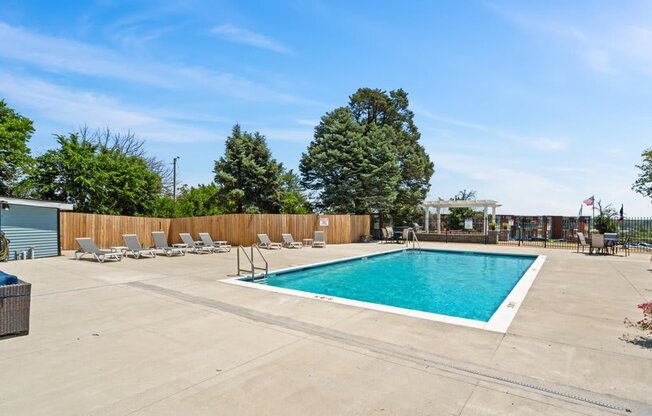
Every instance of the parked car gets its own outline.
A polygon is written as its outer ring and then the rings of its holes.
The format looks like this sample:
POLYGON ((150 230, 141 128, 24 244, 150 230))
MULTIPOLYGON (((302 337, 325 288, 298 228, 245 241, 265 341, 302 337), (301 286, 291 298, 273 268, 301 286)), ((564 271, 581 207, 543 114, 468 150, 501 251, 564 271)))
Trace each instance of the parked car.
POLYGON ((652 244, 644 242, 629 242, 624 244, 625 247, 632 249, 652 250, 652 244))

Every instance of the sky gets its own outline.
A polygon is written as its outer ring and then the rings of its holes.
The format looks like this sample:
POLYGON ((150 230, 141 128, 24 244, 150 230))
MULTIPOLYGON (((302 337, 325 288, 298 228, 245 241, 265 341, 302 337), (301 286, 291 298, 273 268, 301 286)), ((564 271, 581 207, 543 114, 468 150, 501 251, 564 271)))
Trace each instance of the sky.
POLYGON ((0 99, 34 121, 36 131, 29 143, 35 156, 56 145, 55 135, 71 132, 82 126, 132 132, 146 141, 149 154, 170 162, 177 155, 179 183, 193 185, 212 182, 214 161, 223 155, 225 141, 235 123, 265 135, 275 158, 294 170, 313 137, 313 129, 325 113, 348 103, 348 97, 361 87, 407 90, 422 142, 436 166, 428 199, 449 198, 462 189, 477 190, 477 199, 494 199, 503 205, 497 212, 525 215, 577 215, 582 201, 590 196, 623 209, 628 216, 652 216, 652 203, 631 190, 643 150, 652 146, 652 3, 645 1, 538 1, 413 1, 409 2, 345 1, 64 1, 3 0, 0 4, 0 99))

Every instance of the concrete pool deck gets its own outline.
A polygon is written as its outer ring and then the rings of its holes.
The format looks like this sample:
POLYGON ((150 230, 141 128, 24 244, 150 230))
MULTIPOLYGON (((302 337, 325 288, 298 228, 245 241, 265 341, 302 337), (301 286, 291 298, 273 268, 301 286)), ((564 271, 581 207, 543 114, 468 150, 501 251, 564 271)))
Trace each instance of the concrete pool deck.
MULTIPOLYGON (((29 336, 0 340, 0 415, 62 415, 85 414, 117 415, 206 414, 318 415, 351 414, 469 415, 540 414, 569 415, 615 414, 652 414, 652 345, 623 341, 622 334, 635 332, 624 327, 623 317, 640 318, 636 304, 652 299, 652 268, 647 255, 615 256, 590 256, 562 250, 476 245, 423 243, 424 247, 547 255, 547 259, 507 332, 503 334, 227 284, 219 281, 231 277, 236 268, 235 253, 133 260, 100 264, 90 261, 73 261, 70 252, 64 257, 2 264, 2 269, 33 283, 31 330, 29 336)), ((316 249, 265 251, 272 270, 397 248, 390 244, 348 244, 316 249)))

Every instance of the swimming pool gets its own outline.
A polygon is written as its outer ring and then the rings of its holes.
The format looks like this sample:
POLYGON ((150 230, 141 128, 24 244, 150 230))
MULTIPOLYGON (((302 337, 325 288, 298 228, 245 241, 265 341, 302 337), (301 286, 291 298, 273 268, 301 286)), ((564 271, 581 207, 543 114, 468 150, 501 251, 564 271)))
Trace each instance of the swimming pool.
POLYGON ((478 252, 424 249, 418 250, 406 249, 274 272, 266 280, 255 283, 247 282, 260 288, 322 299, 380 310, 504 332, 508 326, 544 260, 543 256, 519 255, 478 252))

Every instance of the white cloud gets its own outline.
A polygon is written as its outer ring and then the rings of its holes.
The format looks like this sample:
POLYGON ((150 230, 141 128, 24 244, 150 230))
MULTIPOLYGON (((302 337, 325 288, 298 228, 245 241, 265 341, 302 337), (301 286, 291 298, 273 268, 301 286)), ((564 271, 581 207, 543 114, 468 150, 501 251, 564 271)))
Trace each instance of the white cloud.
POLYGON ((592 10, 584 10, 579 13, 581 20, 572 21, 567 14, 554 16, 490 6, 492 10, 523 31, 542 36, 548 39, 556 39, 563 42, 563 46, 577 49, 585 64, 591 70, 604 73, 619 71, 642 71, 652 76, 652 28, 647 26, 652 15, 652 9, 646 9, 650 3, 637 4, 633 2, 623 7, 618 3, 616 11, 600 7, 599 12, 592 10))
POLYGON ((305 126, 315 127, 316 126, 319 124, 319 120, 302 119, 298 119, 296 120, 295 120, 297 124, 305 126))
POLYGON ((246 130, 256 130, 267 137, 270 140, 291 142, 305 144, 309 143, 313 139, 314 133, 312 129, 297 129, 275 128, 263 128, 249 129, 246 130))
POLYGON ((103 128, 107 126, 116 131, 132 131, 142 138, 150 141, 167 142, 196 142, 215 141, 219 139, 212 130, 196 127, 197 120, 192 120, 189 114, 178 113, 168 110, 142 112, 108 96, 86 91, 69 89, 34 78, 22 78, 0 71, 0 94, 11 102, 32 110, 42 118, 50 120, 59 125, 64 125, 68 128, 73 129, 85 124, 92 128, 103 128), (187 123, 176 121, 186 119, 187 123))
POLYGON ((533 169, 515 164, 510 156, 494 156, 490 158, 480 155, 441 152, 435 144, 429 144, 426 149, 433 155, 436 166, 436 172, 431 181, 432 187, 428 199, 449 198, 463 188, 477 190, 479 199, 495 199, 503 205, 497 213, 524 215, 576 215, 582 200, 593 194, 604 202, 619 206, 622 202, 630 216, 640 216, 649 215, 650 205, 649 201, 630 190, 629 177, 621 171, 608 164, 593 164, 576 168, 570 167, 553 167, 542 169, 533 169))
POLYGON ((206 68, 181 65, 168 65, 147 61, 142 61, 137 58, 120 54, 113 50, 62 38, 37 34, 0 22, 0 57, 30 64, 47 71, 79 74, 94 77, 121 80, 173 90, 184 90, 191 89, 219 93, 251 101, 292 102, 303 102, 298 98, 234 74, 218 72, 206 68))
POLYGON ((211 33, 215 34, 221 38, 232 42, 244 44, 259 48, 281 53, 290 53, 289 49, 280 43, 264 35, 250 31, 249 30, 237 27, 231 24, 222 24, 211 29, 211 33))
POLYGON ((484 125, 468 122, 435 114, 423 109, 418 108, 418 106, 413 106, 415 114, 434 120, 459 127, 480 132, 485 134, 503 139, 538 150, 560 151, 565 149, 569 146, 566 140, 546 137, 527 136, 484 125))
POLYGON ((612 59, 611 55, 607 52, 601 49, 595 48, 589 48, 584 52, 584 56, 588 66, 592 69, 597 72, 610 72, 613 70, 612 63, 612 59))

